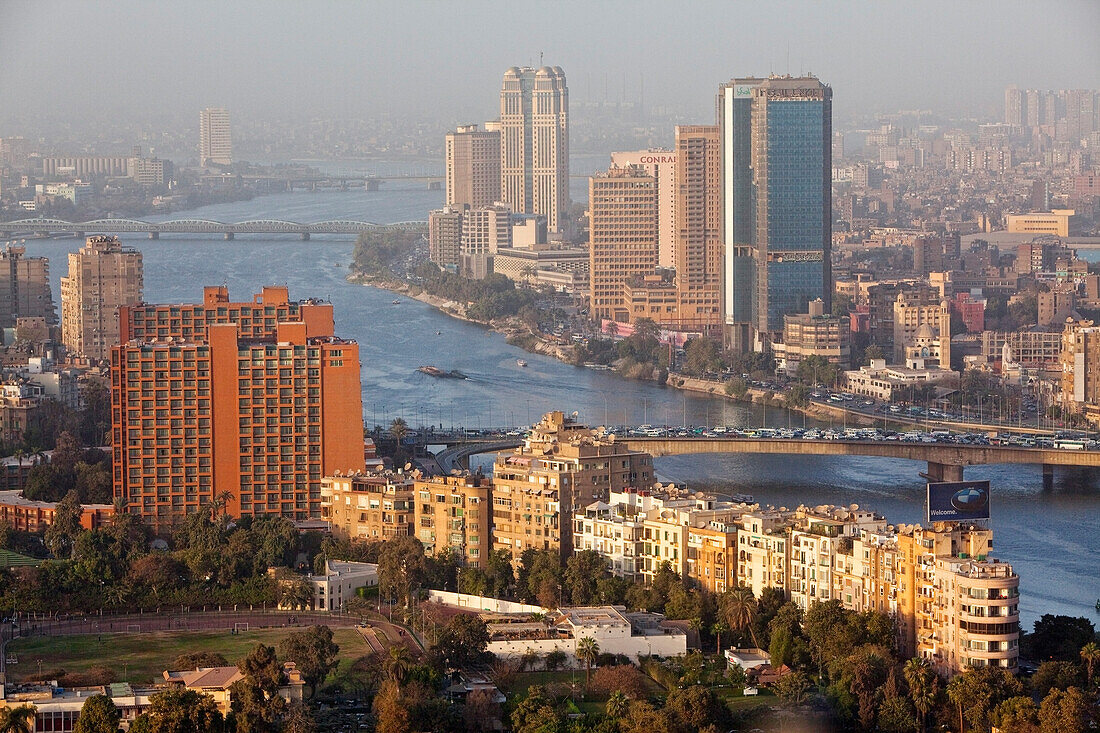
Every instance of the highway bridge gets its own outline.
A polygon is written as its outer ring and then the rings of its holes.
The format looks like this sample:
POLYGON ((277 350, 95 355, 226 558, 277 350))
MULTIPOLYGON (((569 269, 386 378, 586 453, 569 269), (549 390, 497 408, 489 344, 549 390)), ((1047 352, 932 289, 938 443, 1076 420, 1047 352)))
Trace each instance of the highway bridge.
MULTIPOLYGON (((617 443, 634 450, 647 452, 656 457, 675 455, 730 453, 831 456, 864 456, 911 460, 927 463, 927 471, 921 475, 932 481, 962 481, 965 467, 992 464, 1029 464, 1042 466, 1044 489, 1053 488, 1054 466, 1067 466, 1100 468, 1100 451, 980 445, 892 440, 816 440, 792 438, 662 437, 629 437, 615 438, 617 443)), ((507 450, 521 444, 520 438, 507 439, 502 436, 448 441, 449 447, 439 454, 440 465, 446 470, 467 465, 472 455, 507 450)))
POLYGON ((157 222, 120 218, 105 218, 82 222, 72 222, 50 218, 38 217, 0 223, 0 238, 8 239, 21 235, 71 235, 79 238, 91 234, 145 233, 154 240, 162 234, 216 234, 230 240, 238 234, 294 234, 307 241, 313 234, 338 234, 357 235, 367 231, 390 230, 426 230, 427 222, 413 221, 385 224, 354 220, 333 220, 311 223, 302 223, 273 219, 260 219, 229 223, 204 219, 180 219, 157 222))

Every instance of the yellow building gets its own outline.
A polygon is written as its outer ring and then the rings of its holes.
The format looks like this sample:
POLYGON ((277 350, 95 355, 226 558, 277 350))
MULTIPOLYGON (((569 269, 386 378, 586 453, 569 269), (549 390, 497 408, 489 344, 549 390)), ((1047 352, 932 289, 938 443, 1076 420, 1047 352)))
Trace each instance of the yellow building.
POLYGON ((415 536, 423 543, 426 554, 433 555, 446 550, 456 551, 466 567, 478 567, 482 558, 487 556, 492 546, 492 523, 491 508, 492 486, 489 478, 478 473, 456 476, 437 476, 414 481, 415 503, 415 536))
POLYGON ((1090 320, 1067 321, 1063 330, 1060 362, 1061 370, 1061 405, 1065 413, 1083 415, 1091 423, 1100 423, 1100 327, 1095 327, 1090 320))
POLYGON ((701 587, 713 593, 720 593, 737 586, 737 526, 732 522, 728 523, 717 521, 702 527, 689 527, 687 531, 686 566, 686 577, 694 581, 701 587))
POLYGON ((1050 212, 1035 212, 1023 214, 1006 215, 1006 231, 1010 233, 1047 234, 1063 237, 1069 237, 1069 220, 1076 212, 1072 209, 1055 209, 1050 212))
POLYGON ((414 493, 412 476, 388 471, 384 472, 364 472, 354 475, 324 477, 321 483, 321 518, 329 523, 334 535, 344 538, 353 538, 378 541, 411 534, 414 523, 414 493))
POLYGON ((789 573, 789 544, 788 531, 793 523, 791 513, 772 509, 763 509, 743 514, 738 523, 738 551, 737 576, 739 584, 751 589, 758 598, 765 588, 774 587, 787 592, 789 573))

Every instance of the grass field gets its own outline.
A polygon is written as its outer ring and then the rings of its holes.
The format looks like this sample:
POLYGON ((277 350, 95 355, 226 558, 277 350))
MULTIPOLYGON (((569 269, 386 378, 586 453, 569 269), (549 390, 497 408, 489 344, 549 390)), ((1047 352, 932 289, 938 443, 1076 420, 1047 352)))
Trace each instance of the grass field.
MULTIPOLYGON (((101 669, 110 671, 111 680, 144 683, 161 678, 161 673, 170 667, 176 658, 183 653, 207 651, 220 653, 232 664, 245 655, 258 643, 276 647, 278 641, 297 629, 262 629, 231 634, 227 631, 179 632, 162 632, 44 637, 36 637, 15 640, 7 645, 7 656, 17 658, 17 664, 7 666, 9 679, 14 682, 61 676, 62 669, 67 674, 86 674, 101 669)), ((340 647, 340 666, 345 670, 355 659, 371 651, 355 629, 333 629, 334 640, 340 647)))

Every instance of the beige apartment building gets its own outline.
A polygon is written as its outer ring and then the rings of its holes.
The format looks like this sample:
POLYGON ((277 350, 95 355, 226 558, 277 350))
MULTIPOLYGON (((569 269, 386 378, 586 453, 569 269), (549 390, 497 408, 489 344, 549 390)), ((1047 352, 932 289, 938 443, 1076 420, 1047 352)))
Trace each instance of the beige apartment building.
POLYGON ((590 318, 628 322, 634 319, 624 296, 624 286, 655 273, 658 260, 658 200, 657 179, 639 167, 612 168, 591 178, 589 183, 590 279, 590 318))
POLYGON ((567 218, 569 171, 568 94, 565 75, 560 67, 543 66, 537 70, 529 67, 512 67, 504 73, 500 101, 500 199, 517 213, 544 215, 551 233, 561 232, 567 218))
POLYGON ((415 520, 413 476, 386 471, 382 472, 362 472, 352 475, 324 477, 321 482, 321 519, 328 522, 334 535, 340 538, 379 541, 412 534, 415 520))
POLYGON ((950 369, 951 356, 950 307, 946 301, 930 303, 921 297, 911 300, 909 293, 901 292, 893 304, 893 328, 894 364, 904 364, 911 355, 911 348, 917 345, 918 335, 926 339, 930 336, 934 343, 930 344, 921 344, 928 349, 919 351, 918 355, 922 354, 927 366, 938 366, 944 369, 950 369), (926 330, 922 333, 922 326, 928 326, 930 333, 926 330))
POLYGON ((499 130, 480 130, 476 124, 460 126, 453 132, 447 134, 445 139, 446 187, 446 206, 467 206, 474 208, 491 205, 500 200, 501 187, 501 147, 499 130))
POLYGON ((824 313, 824 303, 820 298, 809 303, 808 314, 784 315, 783 343, 774 343, 773 348, 778 367, 789 375, 796 373, 803 359, 813 356, 820 357, 844 370, 850 369, 850 356, 851 346, 850 319, 846 316, 834 316, 824 313))
POLYGON ((573 514, 598 501, 607 501, 612 492, 651 486, 654 480, 650 454, 630 450, 610 439, 601 438, 585 426, 557 411, 546 414, 534 427, 524 444, 513 452, 498 454, 494 466, 493 513, 493 548, 508 550, 517 561, 525 549, 556 549, 565 556, 573 551, 573 514))
POLYGON ((1061 407, 1069 414, 1083 415, 1091 424, 1100 423, 1100 327, 1094 326, 1092 320, 1067 321, 1062 334, 1061 365, 1061 407))
POLYGON ((206 108, 200 111, 200 137, 199 148, 200 166, 205 167, 209 164, 227 166, 233 163, 229 113, 223 108, 206 108))
POLYGON ((461 251, 463 224, 463 210, 467 207, 457 207, 447 206, 442 209, 430 211, 428 220, 429 230, 429 259, 442 268, 456 272, 461 262, 461 251))
POLYGON ((0 328, 14 328, 20 318, 43 318, 48 325, 56 325, 57 321, 50 284, 48 259, 44 257, 26 257, 26 247, 9 243, 0 253, 0 328))
POLYGON ((140 304, 143 299, 143 257, 139 250, 123 246, 120 240, 113 236, 91 236, 79 252, 69 254, 69 275, 60 279, 62 315, 62 341, 71 353, 80 354, 92 360, 101 361, 109 358, 111 348, 120 340, 119 306, 140 304))
POLYGON ((511 209, 507 206, 498 204, 465 210, 462 217, 462 230, 460 250, 460 271, 467 277, 475 279, 483 279, 493 272, 493 259, 499 250, 511 248, 511 209))
POLYGON ((478 567, 492 548, 492 516, 491 511, 492 485, 488 477, 478 473, 460 475, 436 476, 416 480, 413 486, 415 494, 415 536, 423 543, 426 555, 434 555, 447 550, 455 551, 467 567, 478 567))

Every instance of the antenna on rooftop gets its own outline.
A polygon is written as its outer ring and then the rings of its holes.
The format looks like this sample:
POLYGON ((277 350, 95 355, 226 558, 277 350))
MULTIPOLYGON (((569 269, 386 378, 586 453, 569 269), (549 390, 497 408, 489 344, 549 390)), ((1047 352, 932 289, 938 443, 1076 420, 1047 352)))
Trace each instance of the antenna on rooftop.
POLYGON ((543 53, 541 50, 539 53, 539 67, 541 68, 543 64, 543 53))

